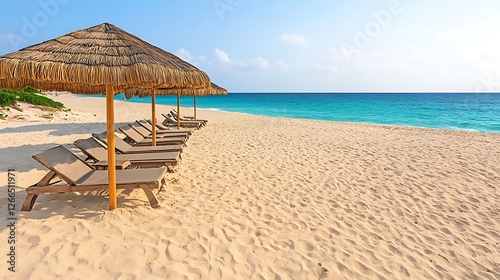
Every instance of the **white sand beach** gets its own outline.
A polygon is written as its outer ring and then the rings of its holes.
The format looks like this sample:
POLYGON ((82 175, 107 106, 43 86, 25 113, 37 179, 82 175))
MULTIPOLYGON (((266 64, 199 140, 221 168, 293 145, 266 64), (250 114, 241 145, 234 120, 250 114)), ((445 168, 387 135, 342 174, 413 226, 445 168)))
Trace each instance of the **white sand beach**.
MULTIPOLYGON (((34 109, 25 109, 25 120, 1 121, 0 204, 0 278, 5 279, 372 279, 500 279, 500 134, 279 118, 200 110, 197 117, 210 120, 207 126, 193 133, 182 155, 183 159, 175 172, 167 174, 168 187, 158 194, 162 207, 153 210, 142 190, 119 192, 117 210, 109 211, 106 193, 41 194, 31 212, 19 211, 25 196, 25 188, 41 179, 48 170, 30 157, 59 143, 78 151, 71 143, 92 133, 105 131, 105 99, 61 94, 51 97, 65 104, 72 111, 55 113, 52 119, 37 117, 34 109), (10 167, 16 169, 17 193, 16 272, 8 272, 7 171, 10 167)), ((151 105, 115 101, 116 125, 150 117, 151 105)), ((168 112, 173 107, 157 105, 157 113, 168 112)), ((191 115, 191 109, 183 108, 181 113, 191 115)))

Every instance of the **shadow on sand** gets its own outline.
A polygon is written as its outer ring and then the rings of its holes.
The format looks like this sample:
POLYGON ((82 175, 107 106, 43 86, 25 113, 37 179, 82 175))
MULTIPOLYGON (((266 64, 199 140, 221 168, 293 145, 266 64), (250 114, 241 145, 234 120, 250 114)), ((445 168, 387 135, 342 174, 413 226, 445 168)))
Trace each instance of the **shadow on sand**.
MULTIPOLYGON (((51 137, 44 139, 33 139, 38 144, 29 144, 0 148, 0 172, 5 172, 9 169, 15 169, 19 177, 26 176, 32 171, 36 170, 33 178, 23 178, 24 183, 32 184, 38 182, 48 170, 35 160, 31 156, 61 144, 83 159, 85 158, 79 149, 73 145, 73 142, 81 138, 83 133, 88 138, 93 133, 99 133, 106 130, 106 123, 59 123, 49 124, 43 123, 35 124, 31 123, 23 126, 0 128, 0 135, 5 135, 11 133, 20 133, 22 138, 24 133, 49 131, 49 136, 62 136, 75 135, 67 143, 57 142, 57 138, 51 137)), ((29 219, 44 219, 51 216, 60 215, 66 218, 90 218, 102 215, 102 210, 108 210, 108 193, 106 189, 98 192, 68 193, 60 193, 40 194, 31 212, 19 211, 26 196, 25 191, 18 191, 19 210, 18 216, 29 219)), ((128 195, 132 190, 119 190, 118 202, 121 208, 133 208, 137 205, 149 205, 146 196, 142 194, 136 197, 128 195)), ((115 128, 128 124, 126 123, 115 123, 115 128)), ((2 202, 0 209, 3 213, 8 211, 3 211, 6 206, 2 202)), ((24 139, 19 139, 23 144, 31 141, 24 139)), ((0 195, 0 201, 6 199, 4 195, 0 195)), ((31 134, 25 137, 33 137, 31 134)), ((23 189, 29 185, 22 186, 23 189)))
MULTIPOLYGON (((100 133, 106 130, 106 123, 79 123, 81 124, 66 123, 62 124, 30 124, 24 126, 0 129, 0 135, 5 135, 11 133, 23 133, 49 131, 49 136, 61 136, 76 135, 69 143, 54 142, 55 138, 47 138, 48 141, 45 142, 41 139, 34 139, 39 144, 27 144, 19 146, 13 146, 4 148, 0 148, 0 171, 10 168, 14 168, 19 171, 24 172, 41 166, 33 160, 31 156, 58 145, 63 144, 75 152, 80 151, 74 147, 71 143, 83 137, 79 134, 87 135, 84 137, 91 137, 91 133, 100 133)), ((128 123, 116 123, 115 126, 117 128, 128 123)), ((29 139, 23 139, 19 141, 26 143, 29 143, 29 139)))

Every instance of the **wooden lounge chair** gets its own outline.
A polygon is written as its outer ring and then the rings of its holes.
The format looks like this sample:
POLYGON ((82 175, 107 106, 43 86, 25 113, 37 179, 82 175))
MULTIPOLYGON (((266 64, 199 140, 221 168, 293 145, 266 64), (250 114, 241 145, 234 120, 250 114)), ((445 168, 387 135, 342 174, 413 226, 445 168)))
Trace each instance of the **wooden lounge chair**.
MULTIPOLYGON (((127 136, 126 140, 133 146, 152 146, 152 139, 147 139, 145 138, 129 125, 119 127, 119 130, 127 136)), ((160 146, 164 145, 168 145, 177 144, 177 145, 186 143, 186 137, 165 137, 163 138, 158 138, 156 141, 156 145, 160 146)))
MULTIPOLYGON (((191 134, 189 130, 189 132, 181 132, 174 130, 168 130, 168 128, 165 132, 161 131, 157 131, 157 138, 176 137, 184 137, 188 139, 191 134)), ((151 139, 152 135, 150 134, 153 132, 142 125, 138 122, 136 122, 129 124, 129 125, 142 136, 147 139, 151 139)), ((152 128, 152 126, 148 124, 148 127, 152 128)))
MULTIPOLYGON (((198 129, 201 128, 202 124, 200 121, 188 120, 180 120, 180 122, 181 126, 186 127, 193 127, 198 129)), ((165 117, 164 123, 174 125, 178 124, 177 123, 177 118, 176 118, 170 113, 166 114, 163 114, 161 115, 165 117)))
MULTIPOLYGON (((197 119, 193 116, 189 116, 183 115, 185 116, 182 116, 181 121, 182 119, 189 120, 197 119)), ((178 112, 174 109, 173 109, 169 112, 174 112, 177 116, 178 114, 178 112)), ((202 120, 207 122, 209 121, 207 120, 202 120)))
MULTIPOLYGON (((167 125, 161 125, 157 123, 157 131, 156 129, 157 134, 161 134, 180 133, 188 133, 189 135, 193 134, 191 129, 181 129, 173 128, 167 125)), ((138 120, 136 122, 145 128, 151 133, 152 131, 152 125, 148 119, 148 121, 144 120, 138 120)))
MULTIPOLYGON (((163 124, 157 123, 156 124, 157 129, 159 129, 159 131, 168 130, 166 131, 171 130, 177 130, 177 128, 172 128, 172 126, 164 126, 163 124)), ((148 120, 145 121, 150 124, 152 128, 152 122, 149 118, 148 120)), ((187 130, 191 131, 192 134, 192 130, 188 129, 185 130, 187 130)), ((184 130, 184 129, 180 129, 180 130, 184 130)))
MULTIPOLYGON (((154 146, 132 146, 122 139, 115 135, 115 148, 119 153, 124 154, 150 153, 175 152, 175 151, 182 152, 183 145, 176 145, 154 146)), ((107 142, 107 132, 102 133, 98 134, 93 133, 92 135, 96 138, 105 143, 107 142)))
MULTIPOLYGON (((139 154, 116 154, 115 156, 117 161, 130 161, 132 167, 160 167, 165 166, 168 168, 171 166, 176 166, 181 158, 179 150, 174 152, 149 153, 139 154)), ((101 143, 94 138, 91 137, 86 139, 80 139, 74 142, 74 145, 78 147, 88 158, 95 162, 102 162, 107 161, 107 150, 101 143)), ((173 171, 170 168, 169 171, 173 171)))
MULTIPOLYGON (((30 211, 32 208, 39 194, 46 193, 83 192, 108 189, 108 171, 93 169, 70 151, 64 147, 59 145, 32 157, 50 170, 38 183, 27 188, 27 195, 22 207, 22 211, 30 211), (61 180, 54 183, 50 182, 58 176, 61 180)), ((146 194, 152 207, 156 208, 160 206, 159 202, 152 189, 162 187, 165 183, 165 178, 166 168, 151 168, 147 169, 116 170, 117 189, 121 189, 142 188, 146 194)))
MULTIPOLYGON (((180 121, 180 126, 183 127, 195 128, 197 129, 201 128, 201 124, 197 121, 180 121)), ((172 115, 168 114, 162 114, 165 118, 165 120, 161 123, 164 125, 175 125, 177 124, 177 120, 172 117, 172 115)))
MULTIPOLYGON (((196 119, 193 117, 181 117, 180 120, 183 121, 195 121, 199 122, 201 126, 205 126, 208 121, 209 120, 196 119)), ((178 114, 175 110, 171 110, 170 113, 173 117, 175 121, 176 120, 179 118, 178 114)))

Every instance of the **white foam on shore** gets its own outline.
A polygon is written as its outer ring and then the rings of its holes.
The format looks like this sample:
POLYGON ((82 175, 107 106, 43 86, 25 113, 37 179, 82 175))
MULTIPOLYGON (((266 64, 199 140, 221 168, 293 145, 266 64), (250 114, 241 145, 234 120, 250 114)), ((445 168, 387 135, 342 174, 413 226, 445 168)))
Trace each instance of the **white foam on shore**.
POLYGON ((226 112, 222 110, 217 108, 197 108, 197 109, 209 111, 215 111, 226 112))

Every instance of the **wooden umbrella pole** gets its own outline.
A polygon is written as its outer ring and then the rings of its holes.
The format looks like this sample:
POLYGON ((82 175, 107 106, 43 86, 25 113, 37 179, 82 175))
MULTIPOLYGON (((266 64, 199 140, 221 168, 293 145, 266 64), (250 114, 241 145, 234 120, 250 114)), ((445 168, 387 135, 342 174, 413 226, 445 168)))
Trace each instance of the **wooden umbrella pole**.
POLYGON ((108 160, 108 177, 109 199, 109 209, 113 210, 117 208, 116 185, 116 173, 115 150, 114 125, 114 90, 112 85, 106 85, 106 109, 107 131, 108 160))
POLYGON ((180 129, 180 91, 177 91, 177 128, 180 129))
POLYGON ((152 98, 152 146, 156 146, 156 114, 155 103, 156 89, 153 89, 152 98))
POLYGON ((197 114, 196 105, 196 95, 194 95, 194 119, 196 119, 196 112, 197 114))

